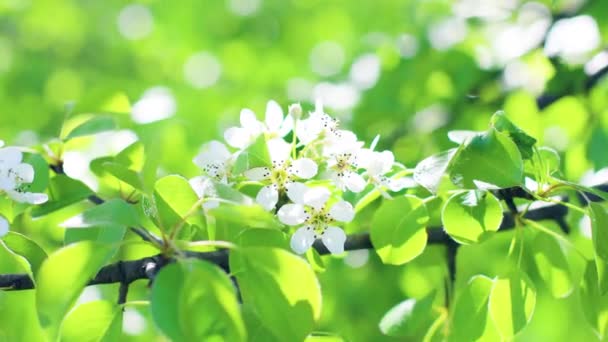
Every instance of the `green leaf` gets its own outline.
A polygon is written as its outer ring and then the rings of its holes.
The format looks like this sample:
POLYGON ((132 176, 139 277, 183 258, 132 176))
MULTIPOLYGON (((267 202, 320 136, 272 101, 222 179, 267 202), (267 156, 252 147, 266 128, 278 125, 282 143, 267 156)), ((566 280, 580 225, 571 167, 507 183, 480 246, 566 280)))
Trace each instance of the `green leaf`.
POLYGON ((19 233, 11 231, 5 236, 2 239, 7 247, 15 253, 27 259, 30 265, 32 273, 36 275, 42 263, 47 257, 46 252, 35 242, 29 238, 19 233))
POLYGON ((426 246, 427 240, 426 225, 429 219, 428 213, 423 201, 411 195, 407 195, 384 201, 372 218, 372 226, 370 232, 371 241, 376 251, 384 263, 398 265, 408 262, 421 254, 426 246))
POLYGON ((506 116, 503 111, 498 111, 491 117, 491 126, 499 132, 506 133, 513 141, 517 146, 523 159, 530 159, 533 155, 533 147, 536 143, 536 139, 526 133, 510 121, 506 116))
POLYGON ((490 192, 475 190, 468 191, 457 193, 450 197, 443 207, 442 214, 442 222, 445 230, 453 239, 462 244, 469 244, 479 242, 487 232, 493 232, 498 230, 503 218, 502 208, 498 199, 490 192))
POLYGON ((61 327, 61 342, 68 342, 97 341, 102 341, 109 336, 116 336, 119 332, 111 330, 121 329, 121 325, 112 324, 117 315, 122 317, 122 307, 119 306, 106 300, 98 300, 85 303, 78 306, 67 315, 61 327))
POLYGON ((137 141, 124 149, 119 153, 118 153, 114 159, 115 162, 120 164, 131 170, 138 172, 141 172, 144 166, 145 160, 145 154, 143 142, 137 141))
POLYGON ((591 221, 592 239, 596 264, 599 290, 602 295, 608 292, 608 246, 605 245, 608 237, 608 209, 602 204, 591 202, 589 205, 589 214, 591 221))
POLYGON ((262 247, 249 247, 231 251, 230 258, 230 268, 237 278, 245 307, 250 307, 256 312, 261 324, 273 334, 275 338, 285 341, 301 341, 311 332, 321 313, 321 294, 319 284, 311 267, 301 258, 283 249, 262 247))
POLYGON ((522 273, 515 272, 505 277, 501 277, 494 279, 489 301, 489 311, 495 326, 503 338, 510 339, 528 324, 532 317, 536 303, 536 292, 531 283, 522 273))
POLYGON ((65 243, 67 244, 79 241, 88 240, 112 244, 123 240, 127 227, 139 225, 138 214, 136 210, 122 199, 113 199, 102 204, 88 209, 82 213, 65 221, 62 226, 68 228, 65 233, 65 243))
POLYGON ((253 205, 222 205, 209 211, 210 215, 214 216, 216 220, 235 225, 242 229, 243 228, 255 228, 278 229, 284 228, 283 226, 276 218, 273 214, 263 209, 260 205, 255 204, 253 205))
POLYGON ((482 188, 504 188, 516 186, 521 184, 523 179, 523 163, 520 152, 514 142, 507 136, 492 129, 471 139, 461 146, 452 159, 448 168, 452 182, 458 186, 469 189, 482 188))
POLYGON ((95 116, 88 120, 71 130, 69 134, 64 138, 64 142, 74 138, 79 137, 92 135, 106 131, 114 130, 117 127, 114 121, 111 117, 103 116, 95 116))
POLYGON ((228 276, 216 266, 203 261, 190 259, 171 264, 163 268, 155 279, 151 299, 151 309, 154 322, 168 337, 175 341, 204 341, 208 340, 231 341, 244 341, 246 337, 245 327, 239 309, 234 288, 228 276))
POLYGON ((493 280, 482 275, 476 275, 470 279, 467 285, 456 299, 453 315, 451 329, 451 337, 453 341, 476 341, 483 335, 488 319, 488 302, 493 284, 493 280))
POLYGON ((587 264, 584 277, 580 287, 580 298, 581 304, 580 306, 585 316, 586 320, 590 323, 592 328, 601 336, 605 336, 608 325, 608 317, 605 313, 608 308, 608 296, 602 295, 598 286, 599 281, 596 263, 590 260, 587 264))
POLYGON ((426 158, 417 164, 415 168, 413 177, 416 182, 424 187, 432 193, 437 193, 440 184, 451 160, 456 153, 457 149, 454 148, 426 158))
POLYGON ((546 234, 537 234, 531 246, 530 253, 531 253, 539 275, 544 284, 555 298, 563 298, 568 296, 573 290, 574 286, 568 262, 558 242, 552 237, 546 234))
POLYGON ((69 310, 87 283, 109 259, 111 249, 107 246, 91 242, 79 242, 67 246, 51 254, 43 263, 36 278, 36 304, 41 325, 45 330, 45 334, 49 340, 55 341, 62 321, 69 310))
POLYGON ((140 191, 144 191, 144 185, 140 175, 136 172, 119 163, 113 162, 106 162, 102 164, 102 167, 105 171, 119 180, 129 185, 135 189, 140 191))
POLYGON ((419 300, 412 298, 405 300, 389 310, 383 317, 379 323, 379 327, 382 333, 389 336, 414 338, 424 333, 429 327, 437 316, 437 313, 433 311, 433 303, 435 296, 434 292, 419 300))
POLYGON ((158 211, 158 218, 160 219, 161 227, 159 227, 167 232, 184 220, 187 222, 197 222, 202 226, 200 219, 196 221, 194 215, 186 219, 186 215, 191 214, 191 210, 196 210, 194 206, 198 200, 198 197, 186 179, 177 175, 169 175, 158 180, 155 185, 154 197, 158 211))
POLYGON ((36 206, 32 211, 32 217, 40 217, 83 200, 94 194, 84 183, 66 176, 67 175, 57 175, 51 179, 49 190, 49 201, 39 206, 36 206))
POLYGON ((278 230, 274 230, 259 228, 245 229, 238 237, 238 245, 242 247, 274 247, 289 250, 289 242, 285 234, 278 230))
POLYGON ((47 188, 49 181, 49 166, 43 157, 37 154, 27 153, 23 153, 23 162, 30 164, 34 170, 34 178, 33 182, 29 184, 27 190, 31 192, 45 192, 47 188))
MULTIPOLYGON (((21 342, 40 341, 44 341, 44 335, 37 316, 35 308, 35 291, 4 291, 0 289, 0 341, 21 342)), ((21 257, 17 255, 5 246, 4 242, 0 241, 0 274, 10 274, 29 273, 29 268, 26 261, 21 257)))
POLYGON ((270 166, 271 164, 270 156, 264 135, 260 135, 255 141, 255 142, 248 147, 239 154, 236 160, 232 170, 234 174, 240 174, 243 172, 252 168, 259 167, 270 166))

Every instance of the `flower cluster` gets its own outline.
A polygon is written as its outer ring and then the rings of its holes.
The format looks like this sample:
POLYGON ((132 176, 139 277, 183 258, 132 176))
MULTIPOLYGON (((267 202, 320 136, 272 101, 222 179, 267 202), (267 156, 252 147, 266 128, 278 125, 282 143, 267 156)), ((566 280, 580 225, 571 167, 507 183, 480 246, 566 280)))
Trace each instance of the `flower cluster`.
MULTIPOLYGON (((240 114, 240 126, 227 129, 224 135, 227 145, 218 141, 212 141, 204 145, 194 161, 203 171, 203 175, 191 180, 191 184, 199 196, 214 197, 214 181, 239 189, 243 183, 259 186, 255 201, 266 210, 275 213, 282 223, 296 228, 291 238, 291 248, 300 255, 310 248, 316 239, 320 239, 330 252, 336 254, 343 252, 346 235, 340 226, 353 220, 355 212, 352 204, 342 198, 346 192, 362 193, 375 190, 388 197, 387 191, 398 191, 407 186, 407 181, 395 174, 399 167, 390 151, 375 152, 376 138, 368 148, 353 132, 341 128, 339 121, 325 113, 321 103, 317 103, 314 111, 304 118, 300 104, 290 105, 286 116, 277 102, 271 100, 267 104, 264 122, 259 121, 251 109, 243 109, 240 114), (252 161, 244 169, 238 165, 242 159, 252 161)), ((205 202, 207 208, 219 205, 215 200, 205 202)))
MULTIPOLYGON (((27 191, 29 185, 34 179, 34 170, 32 165, 23 162, 23 154, 17 147, 3 147, 4 143, 0 140, 0 195, 5 194, 14 201, 23 203, 38 204, 44 203, 48 200, 48 196, 43 193, 35 193, 27 191)), ((8 232, 8 222, 4 217, 0 216, 0 237, 8 232)))

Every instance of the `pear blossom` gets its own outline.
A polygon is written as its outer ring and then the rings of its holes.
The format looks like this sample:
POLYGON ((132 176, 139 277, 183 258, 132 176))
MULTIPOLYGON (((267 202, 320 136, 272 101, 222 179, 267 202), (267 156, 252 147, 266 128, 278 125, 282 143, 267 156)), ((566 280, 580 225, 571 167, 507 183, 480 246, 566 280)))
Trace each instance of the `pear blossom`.
POLYGON ((295 203, 283 205, 279 210, 277 214, 280 221, 287 225, 299 227, 292 236, 290 244, 292 249, 299 254, 305 253, 312 245, 317 238, 321 238, 322 242, 332 254, 339 254, 343 252, 346 236, 343 230, 335 225, 338 222, 350 222, 354 217, 355 213, 351 204, 345 201, 341 200, 332 205, 328 205, 328 201, 330 197, 330 191, 324 187, 318 187, 310 188, 303 185, 292 185, 287 193, 288 198, 295 203))
POLYGON ((339 122, 337 119, 333 118, 324 112, 322 101, 317 101, 315 105, 315 111, 310 113, 309 117, 298 121, 296 133, 297 137, 300 141, 300 143, 305 145, 325 136, 333 137, 338 136, 342 133, 339 129, 339 122))
POLYGON ((392 171, 395 161, 394 154, 390 151, 377 152, 370 149, 363 149, 361 153, 361 166, 366 169, 366 173, 369 178, 369 181, 382 191, 382 187, 388 188, 389 190, 394 192, 399 191, 408 186, 409 182, 405 179, 397 179, 389 177, 386 174, 392 171))
POLYGON ((332 153, 328 158, 328 167, 329 177, 336 185, 339 188, 343 191, 347 189, 356 193, 360 192, 366 187, 366 182, 364 178, 356 172, 359 166, 360 149, 346 149, 341 152, 332 153))
POLYGON ((256 202, 269 211, 273 209, 277 205, 280 193, 288 193, 289 186, 295 183, 299 179, 309 179, 315 176, 318 170, 317 164, 312 160, 308 158, 301 158, 293 160, 289 157, 292 146, 279 138, 268 140, 267 145, 272 162, 272 166, 258 167, 245 171, 245 175, 249 180, 258 181, 267 184, 261 188, 256 197, 256 202))
POLYGON ((269 138, 278 137, 283 137, 293 130, 294 119, 289 115, 285 117, 282 109, 275 101, 271 100, 267 103, 264 122, 259 121, 256 117, 254 112, 250 109, 244 108, 240 113, 240 121, 241 127, 231 127, 225 132, 224 137, 227 143, 231 146, 236 148, 243 149, 252 144, 261 134, 265 133, 269 138))
POLYGON ((200 153, 194 158, 193 162, 207 174, 211 178, 219 182, 226 184, 228 183, 228 178, 230 174, 230 169, 232 166, 233 156, 225 145, 218 141, 211 141, 203 146, 200 153))
POLYGON ((22 162, 23 156, 22 152, 17 147, 5 147, 0 149, 0 193, 5 193, 12 199, 18 202, 34 204, 40 204, 48 201, 48 195, 41 193, 34 193, 26 191, 28 187, 27 183, 32 183, 34 179, 34 170, 32 165, 22 162))
POLYGON ((1 215, 0 216, 0 238, 8 234, 9 230, 9 224, 8 220, 1 215))

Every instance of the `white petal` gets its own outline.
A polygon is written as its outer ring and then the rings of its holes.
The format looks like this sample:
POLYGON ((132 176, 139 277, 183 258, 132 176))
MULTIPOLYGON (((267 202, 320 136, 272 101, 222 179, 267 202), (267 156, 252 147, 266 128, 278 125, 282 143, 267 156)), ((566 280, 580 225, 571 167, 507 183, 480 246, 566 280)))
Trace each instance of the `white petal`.
POLYGON ((208 177, 204 176, 199 176, 193 178, 189 180, 189 183, 192 188, 199 198, 202 198, 205 194, 206 193, 211 181, 208 177))
POLYGON ((290 243, 292 250, 298 254, 303 254, 311 247, 315 240, 315 234, 313 229, 309 226, 305 226, 300 228, 292 235, 290 243))
POLYGON ((242 127, 248 129, 254 129, 258 126, 260 122, 257 119, 255 113, 250 109, 246 108, 241 110, 240 115, 240 122, 242 127))
POLYGON ((219 201, 215 200, 209 200, 211 201, 207 201, 202 204, 203 209, 208 210, 210 210, 219 207, 220 203, 219 201))
POLYGON ((282 162, 288 159, 291 152, 292 146, 281 138, 275 138, 267 141, 268 150, 272 161, 282 162))
POLYGON ((279 195, 277 190, 272 186, 265 186, 259 191, 256 197, 256 202, 262 206, 265 210, 269 211, 275 208, 276 204, 277 204, 279 195))
POLYGON ((300 204, 287 204, 282 206, 279 210, 277 214, 280 221, 285 224, 290 225, 298 225, 304 223, 306 219, 307 215, 304 206, 300 204))
POLYGON ((246 177, 250 180, 255 181, 259 181, 270 178, 270 169, 266 167, 255 167, 257 168, 250 169, 244 172, 245 177, 246 177))
POLYGON ((317 139, 322 131, 323 129, 323 123, 317 118, 310 117, 303 120, 298 121, 296 128, 296 135, 302 144, 307 144, 317 139))
POLYGON ((343 222, 348 222, 352 221, 355 215, 354 209, 350 203, 345 201, 341 201, 334 204, 331 208, 329 212, 330 217, 338 221, 343 222))
POLYGON ((283 112, 281 108, 277 102, 273 100, 267 102, 265 117, 265 122, 267 127, 270 132, 278 132, 280 128, 283 121, 283 116, 284 118, 283 112))
POLYGON ((318 170, 317 164, 312 160, 308 158, 300 158, 292 162, 291 169, 291 173, 296 176, 300 178, 306 179, 310 179, 316 175, 318 170))
POLYGON ((319 211, 326 203, 330 196, 330 192, 327 188, 323 187, 317 187, 313 188, 309 188, 304 194, 303 200, 305 204, 319 211))
POLYGON ((15 191, 7 191, 7 195, 14 200, 21 203, 40 204, 44 203, 48 201, 48 195, 43 193, 34 193, 28 192, 24 193, 15 191))
POLYGON ((285 136, 293 130, 294 123, 294 119, 291 115, 287 115, 286 117, 281 124, 280 128, 279 129, 278 134, 281 138, 285 136))
POLYGON ((32 166, 32 165, 26 163, 22 163, 12 167, 13 172, 15 172, 16 176, 20 178, 24 183, 29 183, 33 182, 34 178, 34 170, 32 166))
POLYGON ((363 191, 366 185, 366 182, 364 178, 360 175, 354 172, 346 172, 342 180, 346 187, 351 191, 357 193, 363 191))
POLYGON ((242 149, 248 146, 251 142, 251 136, 248 130, 240 127, 231 127, 226 130, 224 134, 224 138, 229 145, 236 148, 242 149))
POLYGON ((327 228, 323 233, 321 237, 324 244, 327 248, 332 254, 340 254, 344 252, 344 244, 346 240, 346 235, 343 230, 337 227, 332 227, 327 228))
POLYGON ((6 235, 9 231, 9 222, 2 216, 0 216, 0 238, 6 235))
POLYGON ((373 151, 377 145, 379 141, 380 137, 379 133, 373 140, 371 144, 370 145, 370 150, 372 150, 373 151))
POLYGON ((22 153, 18 148, 14 147, 7 147, 5 148, 0 148, 0 166, 12 166, 21 163, 22 159, 22 153))
POLYGON ((295 203, 300 204, 305 204, 304 201, 304 195, 308 189, 309 188, 305 185, 301 183, 297 182, 292 182, 294 183, 288 183, 286 186, 286 192, 289 199, 295 203))

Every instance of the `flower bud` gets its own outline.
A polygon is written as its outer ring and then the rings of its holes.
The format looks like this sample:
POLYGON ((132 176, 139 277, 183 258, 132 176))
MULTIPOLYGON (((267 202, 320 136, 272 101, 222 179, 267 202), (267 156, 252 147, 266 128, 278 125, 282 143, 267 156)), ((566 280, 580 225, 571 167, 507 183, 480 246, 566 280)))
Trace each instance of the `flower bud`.
POLYGON ((295 119, 300 119, 302 115, 302 108, 300 104, 298 103, 293 103, 295 104, 291 104, 288 109, 289 115, 290 115, 295 119))

